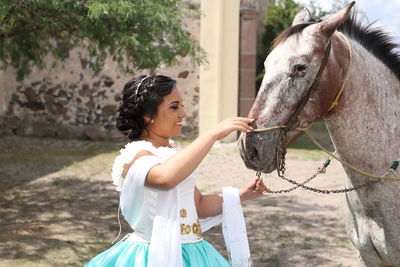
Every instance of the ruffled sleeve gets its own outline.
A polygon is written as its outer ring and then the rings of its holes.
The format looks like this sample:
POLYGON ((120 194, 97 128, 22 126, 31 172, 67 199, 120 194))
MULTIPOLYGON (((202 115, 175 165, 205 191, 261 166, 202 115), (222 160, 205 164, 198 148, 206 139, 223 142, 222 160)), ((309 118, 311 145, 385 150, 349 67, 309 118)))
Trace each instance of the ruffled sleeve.
POLYGON ((112 167, 112 171, 111 176, 112 176, 113 184, 116 185, 116 190, 120 192, 125 179, 122 176, 123 171, 124 169, 124 165, 132 161, 136 154, 141 151, 144 150, 148 151, 154 154, 156 149, 152 145, 151 143, 144 141, 138 141, 132 142, 127 144, 124 148, 120 150, 120 154, 116 157, 112 167))

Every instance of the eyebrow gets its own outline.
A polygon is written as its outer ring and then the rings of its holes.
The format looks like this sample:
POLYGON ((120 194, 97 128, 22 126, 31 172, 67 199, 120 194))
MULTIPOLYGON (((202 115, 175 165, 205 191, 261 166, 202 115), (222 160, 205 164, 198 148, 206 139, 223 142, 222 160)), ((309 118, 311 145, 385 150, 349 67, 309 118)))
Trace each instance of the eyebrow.
POLYGON ((182 99, 181 101, 175 100, 177 101, 173 101, 169 103, 169 105, 178 104, 184 101, 182 99))

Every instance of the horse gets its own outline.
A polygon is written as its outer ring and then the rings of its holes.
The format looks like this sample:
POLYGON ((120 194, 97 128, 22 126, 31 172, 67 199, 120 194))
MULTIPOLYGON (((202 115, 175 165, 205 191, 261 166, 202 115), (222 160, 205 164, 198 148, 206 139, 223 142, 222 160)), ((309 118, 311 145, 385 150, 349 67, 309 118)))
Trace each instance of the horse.
MULTIPOLYGON (((296 15, 291 26, 275 39, 272 50, 264 62, 265 74, 253 105, 248 116, 254 119, 251 125, 256 131, 249 133, 242 133, 238 140, 240 154, 247 168, 265 173, 269 173, 280 168, 284 156, 281 152, 301 134, 300 129, 309 127, 315 121, 323 119, 328 130, 337 155, 345 162, 361 170, 374 174, 382 174, 400 154, 400 55, 392 37, 381 29, 370 24, 366 25, 358 12, 352 9, 354 1, 345 8, 327 16, 321 21, 314 21, 308 10, 303 9, 296 15), (257 131, 268 127, 269 131, 257 131)), ((345 225, 349 237, 359 253, 360 262, 365 266, 400 266, 400 181, 385 179, 379 183, 369 184, 372 179, 343 164, 346 174, 344 182, 346 188, 355 187, 366 182, 368 185, 355 191, 346 192, 345 225)), ((400 173, 397 169, 390 177, 400 177, 400 173)))

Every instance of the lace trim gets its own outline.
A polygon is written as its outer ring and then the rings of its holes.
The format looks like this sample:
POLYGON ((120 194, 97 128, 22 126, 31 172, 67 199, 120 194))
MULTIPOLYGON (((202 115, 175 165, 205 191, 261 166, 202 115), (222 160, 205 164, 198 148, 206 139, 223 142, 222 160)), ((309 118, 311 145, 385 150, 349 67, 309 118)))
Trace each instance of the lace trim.
POLYGON ((122 186, 124 181, 122 174, 124 169, 124 165, 132 161, 132 160, 139 151, 146 150, 161 158, 166 158, 173 155, 176 151, 175 148, 164 147, 160 147, 156 148, 151 142, 147 141, 133 141, 120 150, 120 154, 115 159, 112 168, 111 177, 112 175, 113 184, 116 185, 116 190, 120 192, 122 190, 122 186))

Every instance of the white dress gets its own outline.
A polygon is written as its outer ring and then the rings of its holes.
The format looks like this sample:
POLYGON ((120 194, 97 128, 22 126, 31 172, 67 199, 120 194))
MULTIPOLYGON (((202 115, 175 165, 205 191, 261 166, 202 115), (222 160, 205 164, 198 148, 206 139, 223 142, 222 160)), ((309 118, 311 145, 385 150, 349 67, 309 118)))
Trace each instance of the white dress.
POLYGON ((160 147, 156 148, 148 141, 136 141, 128 144, 125 148, 121 150, 121 154, 117 157, 113 166, 112 175, 118 191, 121 191, 120 200, 122 215, 134 231, 112 247, 98 255, 84 266, 193 266, 231 266, 228 261, 219 254, 207 241, 203 240, 200 221, 197 214, 194 199, 194 189, 197 176, 193 173, 172 190, 161 190, 143 186, 147 174, 152 167, 163 162, 181 149, 179 148, 160 147), (132 160, 138 152, 144 150, 151 152, 154 156, 143 156, 136 160, 130 168, 125 179, 121 178, 123 166, 132 160))

